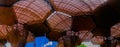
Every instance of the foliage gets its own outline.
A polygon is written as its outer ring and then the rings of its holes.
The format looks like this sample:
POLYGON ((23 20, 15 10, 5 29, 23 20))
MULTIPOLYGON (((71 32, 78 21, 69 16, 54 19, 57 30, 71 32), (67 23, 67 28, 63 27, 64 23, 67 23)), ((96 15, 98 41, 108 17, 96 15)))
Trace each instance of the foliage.
POLYGON ((76 46, 78 47, 86 47, 86 45, 82 44, 80 45, 76 46))

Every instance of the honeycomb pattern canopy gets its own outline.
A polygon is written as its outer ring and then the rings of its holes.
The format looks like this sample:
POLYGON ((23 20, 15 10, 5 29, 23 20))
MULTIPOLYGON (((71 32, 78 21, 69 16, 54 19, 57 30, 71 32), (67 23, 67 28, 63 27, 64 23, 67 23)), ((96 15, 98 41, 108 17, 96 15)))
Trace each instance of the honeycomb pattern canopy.
MULTIPOLYGON (((49 24, 50 28, 52 31, 56 31, 60 32, 63 31, 61 32, 68 30, 72 29, 71 28, 72 22, 72 16, 88 15, 90 15, 95 8, 107 1, 108 0, 21 0, 19 1, 13 5, 14 11, 15 11, 18 22, 19 23, 25 24, 23 23, 25 23, 30 25, 38 23, 43 23, 43 21, 47 20, 48 24, 49 24)), ((88 38, 90 38, 90 36, 86 36, 88 37, 85 37, 85 39, 88 38)))
MULTIPOLYGON (((26 24, 31 25, 43 23, 44 21, 48 21, 47 22, 49 26, 51 31, 54 31, 52 32, 51 32, 50 36, 53 36, 58 39, 56 34, 56 37, 55 35, 51 35, 52 33, 55 34, 70 30, 71 30, 71 28, 73 24, 73 19, 71 19, 75 16, 82 16, 87 15, 87 16, 92 14, 93 10, 95 9, 102 4, 108 0, 21 0, 17 2, 11 7, 0 7, 0 34, 0 38, 4 39, 8 39, 7 37, 11 35, 15 28, 12 27, 14 26, 7 26, 10 25, 14 25, 17 18, 18 21, 21 25, 25 23, 26 24), (53 32, 56 31, 57 31, 57 33, 53 32), (15 16, 16 13, 16 18, 15 16), (14 8, 14 12, 13 10, 14 8)), ((111 36, 114 37, 120 37, 120 24, 117 24, 111 28, 111 36)), ((90 32, 83 32, 79 31, 78 33, 80 34, 75 34, 79 36, 79 38, 82 38, 82 40, 87 40, 92 38, 93 34, 90 32)), ((93 40, 96 43, 101 43, 99 42, 103 43, 103 39, 100 39, 104 37, 94 37, 93 40)), ((5 0, 0 0, 0 4, 4 4, 6 5, 13 4, 11 3, 7 0, 3 1, 5 0), (6 3, 3 3, 4 2, 6 3)), ((16 25, 16 29, 17 28, 21 31, 20 35, 21 34, 23 33, 25 29, 21 29, 24 27, 19 26, 18 28, 16 25)), ((35 38, 30 38, 29 36, 30 41, 35 38)), ((17 1, 15 0, 11 0, 11 2, 17 1)), ((81 24, 83 24, 82 22, 81 24)), ((39 27, 41 27, 40 25, 39 27)), ((59 38, 59 35, 58 36, 59 38)))
POLYGON ((84 15, 86 14, 87 15, 91 14, 92 10, 93 10, 98 6, 103 3, 107 1, 105 0, 22 0, 20 1, 15 4, 14 5, 13 7, 15 11, 18 21, 18 22, 23 24, 25 23, 30 24, 41 23, 46 20, 47 20, 50 25, 52 29, 63 30, 61 31, 66 30, 70 29, 71 25, 72 21, 71 23, 71 18, 68 18, 71 16, 84 15), (53 22, 53 21, 57 21, 58 22, 53 22), (68 15, 70 16, 66 16, 67 15, 68 15), (51 12, 52 11, 54 12, 51 12), (51 16, 52 15, 54 16, 51 16))

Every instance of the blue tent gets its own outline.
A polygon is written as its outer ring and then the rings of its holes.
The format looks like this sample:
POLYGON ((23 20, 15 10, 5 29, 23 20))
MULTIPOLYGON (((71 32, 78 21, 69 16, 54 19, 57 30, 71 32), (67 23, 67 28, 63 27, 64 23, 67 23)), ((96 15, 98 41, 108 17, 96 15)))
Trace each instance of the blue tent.
POLYGON ((40 37, 36 37, 35 40, 35 46, 38 47, 43 47, 44 45, 45 44, 49 42, 48 38, 44 36, 40 37))
POLYGON ((34 47, 34 42, 29 42, 27 43, 26 43, 25 47, 34 47))
POLYGON ((47 37, 43 36, 41 37, 36 37, 34 41, 35 42, 30 42, 25 44, 27 45, 24 47, 44 47, 44 45, 49 44, 47 43, 52 42, 52 44, 50 45, 45 46, 48 47, 56 47, 58 43, 59 42, 53 41, 49 41, 49 39, 47 37))

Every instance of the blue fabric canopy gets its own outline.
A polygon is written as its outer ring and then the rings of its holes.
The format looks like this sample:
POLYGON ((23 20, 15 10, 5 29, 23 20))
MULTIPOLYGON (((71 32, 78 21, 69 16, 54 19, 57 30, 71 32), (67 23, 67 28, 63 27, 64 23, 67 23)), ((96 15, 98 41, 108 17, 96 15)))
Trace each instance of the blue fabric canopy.
POLYGON ((49 39, 47 37, 43 36, 41 37, 36 37, 34 41, 35 42, 30 42, 26 43, 26 46, 24 47, 44 47, 46 44, 46 47, 56 47, 58 43, 59 42, 53 41, 49 41, 49 39), (52 44, 49 44, 50 43, 52 44))
POLYGON ((48 38, 47 38, 44 36, 40 37, 36 37, 35 40, 36 47, 43 47, 45 45, 43 44, 47 44, 49 42, 48 38))

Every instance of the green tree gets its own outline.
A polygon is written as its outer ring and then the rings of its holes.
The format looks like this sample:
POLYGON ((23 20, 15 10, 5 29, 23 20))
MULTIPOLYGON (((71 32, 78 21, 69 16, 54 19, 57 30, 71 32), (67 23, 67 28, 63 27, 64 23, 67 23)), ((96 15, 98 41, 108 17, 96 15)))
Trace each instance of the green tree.
POLYGON ((78 47, 86 47, 86 45, 82 44, 80 45, 76 46, 78 47))

